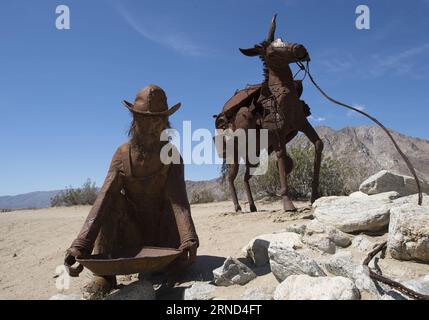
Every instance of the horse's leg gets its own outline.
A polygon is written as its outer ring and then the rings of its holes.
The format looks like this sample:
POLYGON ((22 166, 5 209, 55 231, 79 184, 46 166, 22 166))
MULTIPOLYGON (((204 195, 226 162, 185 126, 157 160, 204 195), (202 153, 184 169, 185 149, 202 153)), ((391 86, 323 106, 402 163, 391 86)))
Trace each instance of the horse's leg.
POLYGON ((251 212, 255 212, 257 211, 252 194, 250 186, 249 181, 251 177, 250 173, 250 169, 249 165, 246 164, 246 168, 244 176, 244 184, 245 190, 247 197, 250 209, 251 212))
POLYGON ((234 163, 229 165, 228 176, 228 180, 230 188, 235 210, 237 212, 241 212, 241 208, 239 204, 236 189, 234 183, 235 180, 237 176, 239 169, 239 164, 240 163, 236 162, 234 163))
POLYGON ((286 148, 285 144, 281 141, 280 145, 276 151, 278 166, 280 182, 280 194, 282 197, 284 211, 296 211, 296 208, 293 203, 290 199, 288 194, 287 179, 287 172, 290 172, 292 170, 291 165, 287 159, 286 148))
POLYGON ((314 164, 313 177, 312 186, 311 203, 312 203, 319 198, 319 180, 321 163, 322 157, 322 153, 324 146, 322 141, 315 130, 307 120, 306 121, 302 130, 302 131, 307 137, 315 146, 315 153, 314 164))

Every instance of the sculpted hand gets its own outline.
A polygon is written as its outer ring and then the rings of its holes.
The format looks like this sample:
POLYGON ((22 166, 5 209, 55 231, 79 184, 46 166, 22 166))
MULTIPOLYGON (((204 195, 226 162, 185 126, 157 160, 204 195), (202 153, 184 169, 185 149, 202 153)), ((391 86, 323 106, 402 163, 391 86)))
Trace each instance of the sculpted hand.
POLYGON ((74 247, 70 247, 67 251, 65 256, 64 263, 65 266, 68 273, 71 277, 78 277, 79 275, 83 270, 83 266, 79 264, 77 267, 72 267, 76 262, 76 258, 80 258, 84 256, 84 254, 78 249, 74 247))
POLYGON ((199 243, 195 240, 189 240, 185 242, 179 247, 179 250, 182 250, 184 254, 187 259, 187 263, 190 264, 194 263, 196 259, 198 244, 199 243))

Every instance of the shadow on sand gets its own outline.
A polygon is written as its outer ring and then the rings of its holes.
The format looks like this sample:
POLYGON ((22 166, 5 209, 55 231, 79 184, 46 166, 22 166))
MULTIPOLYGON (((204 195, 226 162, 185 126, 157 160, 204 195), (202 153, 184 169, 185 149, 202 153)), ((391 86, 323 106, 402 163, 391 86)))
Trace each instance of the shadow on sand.
MULTIPOLYGON (((176 280, 180 283, 185 283, 193 281, 207 282, 211 282, 214 280, 213 275, 213 270, 223 265, 226 259, 225 257, 211 256, 204 255, 202 256, 198 256, 196 262, 183 274, 176 280)), ((161 286, 156 292, 157 300, 183 300, 185 290, 191 286, 186 286, 175 287, 161 286)), ((246 265, 254 271, 257 276, 261 276, 271 272, 269 264, 261 267, 255 267, 250 261, 245 258, 238 258, 238 260, 246 265)))

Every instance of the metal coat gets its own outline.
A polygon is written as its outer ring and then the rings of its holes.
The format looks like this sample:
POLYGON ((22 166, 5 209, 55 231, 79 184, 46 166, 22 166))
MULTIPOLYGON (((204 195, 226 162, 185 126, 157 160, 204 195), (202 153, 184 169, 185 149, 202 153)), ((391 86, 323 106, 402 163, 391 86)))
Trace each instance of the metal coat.
POLYGON ((159 154, 155 154, 159 160, 140 159, 136 151, 127 143, 118 148, 114 155, 106 178, 100 193, 89 214, 77 238, 72 245, 87 253, 104 254, 110 257, 133 256, 139 252, 143 246, 151 246, 177 248, 186 241, 193 240, 198 243, 198 238, 192 218, 185 185, 183 163, 164 165, 159 159, 159 154))

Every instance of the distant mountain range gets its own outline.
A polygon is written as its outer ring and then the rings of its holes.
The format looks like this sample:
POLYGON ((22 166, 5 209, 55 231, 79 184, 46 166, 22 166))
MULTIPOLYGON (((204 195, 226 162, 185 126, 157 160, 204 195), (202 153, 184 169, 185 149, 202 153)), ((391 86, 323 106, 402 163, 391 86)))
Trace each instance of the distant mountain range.
MULTIPOLYGON (((367 177, 383 169, 391 170, 401 174, 410 175, 409 171, 404 162, 385 133, 380 128, 373 126, 347 127, 340 130, 335 130, 325 126, 320 126, 315 128, 324 143, 324 156, 339 160, 356 170, 352 173, 355 188, 367 177)), ((429 140, 411 137, 392 131, 391 132, 398 144, 413 164, 420 178, 429 181, 429 140)), ((14 196, 0 196, 0 209, 46 208, 50 206, 50 199, 61 191, 44 191, 28 193, 14 196)), ((194 190, 208 189, 214 194, 216 199, 223 199, 223 192, 218 179, 206 181, 186 181, 187 191, 190 199, 194 190)), ((299 135, 290 143, 290 147, 298 147, 302 148, 312 146, 305 136, 299 135)))
POLYGON ((0 209, 33 209, 50 207, 50 199, 60 192, 62 190, 58 190, 54 191, 39 191, 28 193, 12 196, 0 196, 0 209))
MULTIPOLYGON (((328 127, 322 126, 318 126, 316 130, 324 143, 324 156, 337 160, 352 168, 355 182, 356 189, 362 181, 381 170, 389 170, 406 175, 411 175, 405 163, 386 134, 381 128, 374 126, 347 127, 340 130, 334 130, 328 127)), ((407 136, 390 130, 392 135, 404 153, 409 159, 415 168, 419 178, 429 181, 429 141, 423 139, 407 136)), ((311 144, 305 136, 300 135, 289 144, 293 147, 305 147, 311 144)))

